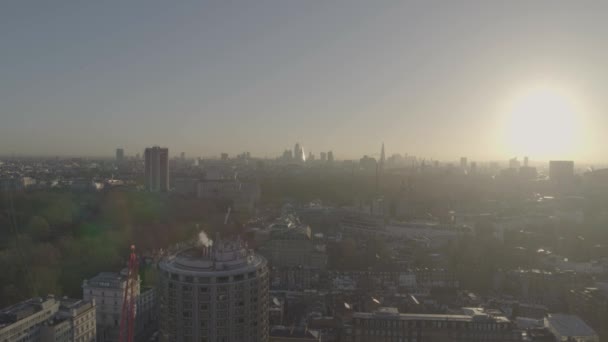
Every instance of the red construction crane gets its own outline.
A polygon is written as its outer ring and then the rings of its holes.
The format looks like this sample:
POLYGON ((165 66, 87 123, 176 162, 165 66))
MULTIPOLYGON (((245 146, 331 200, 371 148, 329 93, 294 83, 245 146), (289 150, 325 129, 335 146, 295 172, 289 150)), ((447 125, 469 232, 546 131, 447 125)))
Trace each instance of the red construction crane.
POLYGON ((125 290, 123 299, 119 338, 119 342, 134 342, 135 313, 137 297, 138 293, 136 292, 138 285, 138 264, 137 257, 135 253, 135 245, 131 245, 131 253, 129 259, 127 276, 125 290))

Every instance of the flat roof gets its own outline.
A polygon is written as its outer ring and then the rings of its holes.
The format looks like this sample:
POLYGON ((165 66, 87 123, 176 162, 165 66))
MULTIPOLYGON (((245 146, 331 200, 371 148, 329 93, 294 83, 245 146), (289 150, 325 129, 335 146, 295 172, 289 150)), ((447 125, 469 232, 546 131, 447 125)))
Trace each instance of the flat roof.
POLYGON ((123 282, 127 279, 125 276, 119 273, 115 272, 101 272, 95 276, 91 279, 85 280, 87 286, 98 287, 121 287, 123 282))
POLYGON ((386 319, 411 320, 441 321, 478 322, 485 322, 508 323, 511 321, 503 316, 494 316, 485 314, 483 315, 468 315, 464 314, 460 315, 448 314, 429 314, 399 313, 396 308, 380 308, 374 312, 355 312, 352 317, 367 319, 386 319))
POLYGON ((545 323, 562 336, 580 337, 581 336, 597 336, 597 333, 590 327, 579 317, 574 315, 560 314, 549 314, 545 319, 545 323))
POLYGON ((45 298, 35 297, 15 304, 9 307, 0 310, 0 329, 24 319, 41 311, 49 308, 58 302, 53 297, 45 298))

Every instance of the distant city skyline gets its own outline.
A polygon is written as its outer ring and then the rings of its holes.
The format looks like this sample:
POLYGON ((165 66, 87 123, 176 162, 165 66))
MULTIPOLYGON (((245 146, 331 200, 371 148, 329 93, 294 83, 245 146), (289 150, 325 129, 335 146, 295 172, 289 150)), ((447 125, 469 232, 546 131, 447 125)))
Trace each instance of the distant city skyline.
MULTIPOLYGON (((575 163, 575 168, 581 168, 592 167, 599 168, 608 167, 608 162, 600 161, 590 161, 561 158, 548 159, 532 158, 526 155, 509 157, 500 159, 472 159, 462 156, 458 156, 443 158, 435 158, 414 153, 406 153, 393 152, 389 150, 386 154, 386 160, 397 154, 403 157, 411 157, 416 158, 419 162, 426 161, 430 167, 430 162, 439 162, 445 165, 462 166, 462 158, 466 158, 468 166, 477 167, 479 164, 487 166, 491 164, 498 163, 504 167, 513 167, 513 162, 517 160, 517 168, 528 165, 535 166, 543 165, 548 168, 551 161, 571 161, 575 163)), ((145 161, 145 148, 142 152, 138 151, 130 151, 125 148, 118 148, 112 153, 97 155, 78 154, 72 155, 53 154, 49 155, 19 154, 0 154, 0 159, 9 158, 84 158, 114 160, 119 162, 115 154, 118 150, 122 150, 124 159, 133 158, 145 161)), ((374 152, 370 149, 368 152, 350 157, 342 157, 334 158, 333 151, 328 150, 324 151, 312 152, 316 162, 339 161, 350 161, 359 162, 362 157, 374 158, 379 164, 382 154, 382 150, 374 152)), ((211 160, 235 159, 243 156, 246 151, 231 153, 224 152, 206 155, 199 154, 189 155, 182 157, 183 152, 175 151, 169 146, 167 151, 169 159, 185 159, 194 160, 198 159, 211 160)), ((280 153, 265 155, 256 155, 249 153, 249 157, 255 159, 280 160, 285 158, 284 152, 288 151, 292 153, 289 159, 293 158, 293 149, 286 148, 280 153)), ((307 153, 306 157, 308 161, 309 156, 307 153)))
POLYGON ((432 3, 345 0, 328 2, 300 1, 168 2, 11 2, 0 5, 0 39, 3 43, 3 61, 0 65, 0 155, 111 156, 117 147, 124 147, 127 156, 142 152, 147 145, 156 144, 190 156, 233 155, 247 150, 254 156, 276 157, 299 141, 307 153, 333 150, 337 159, 353 159, 377 151, 379 142, 385 142, 388 153, 409 153, 441 160, 453 160, 466 155, 469 160, 500 160, 527 155, 534 160, 564 159, 589 162, 604 162, 608 155, 608 137, 602 130, 608 126, 606 47, 608 3, 585 3, 543 1, 507 3, 476 1, 432 3))

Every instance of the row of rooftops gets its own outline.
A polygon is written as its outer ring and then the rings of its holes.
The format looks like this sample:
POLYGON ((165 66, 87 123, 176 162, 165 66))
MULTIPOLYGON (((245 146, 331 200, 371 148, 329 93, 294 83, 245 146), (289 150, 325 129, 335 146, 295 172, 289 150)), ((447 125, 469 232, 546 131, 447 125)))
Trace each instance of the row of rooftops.
POLYGON ((79 315, 84 312, 90 309, 91 307, 95 306, 94 299, 90 301, 86 301, 81 299, 73 299, 65 297, 60 301, 60 311, 70 311, 74 315, 79 315))
MULTIPOLYGON (((430 321, 453 322, 472 322, 487 323, 509 324, 512 322, 503 315, 501 311, 474 307, 466 308, 462 308, 463 314, 423 314, 399 313, 398 309, 393 307, 382 307, 373 312, 357 312, 353 314, 353 318, 366 319, 396 320, 403 321, 430 321)), ((563 338, 591 338, 589 341, 597 339, 597 333, 580 318, 578 316, 566 314, 548 314, 544 319, 544 327, 560 340, 563 338)))
POLYGON ((14 323, 18 321, 26 318, 40 311, 48 309, 55 305, 56 301, 52 298, 42 299, 44 298, 32 298, 27 300, 13 305, 9 307, 5 308, 0 311, 0 327, 14 323))
POLYGON ((466 225, 450 223, 446 224, 431 220, 396 221, 385 222, 381 217, 373 216, 368 214, 357 212, 348 212, 341 218, 341 225, 342 227, 375 231, 396 231, 406 229, 416 229, 442 231, 458 233, 472 233, 472 228, 466 225))
POLYGON ((262 228, 252 228, 251 231, 255 231, 259 239, 266 240, 266 239, 277 240, 312 240, 312 229, 307 225, 300 222, 299 218, 295 212, 289 209, 284 209, 280 216, 275 219, 262 228))
POLYGON ((58 301, 52 294, 44 298, 38 297, 29 299, 0 310, 0 329, 18 322, 31 316, 39 312, 53 310, 56 312, 62 312, 66 313, 66 316, 75 316, 95 306, 94 301, 86 301, 79 299, 72 299, 64 297, 58 301))
POLYGON ((462 308, 463 314, 425 314, 399 313, 398 309, 393 307, 382 307, 373 312, 357 312, 353 314, 353 318, 374 319, 389 319, 404 320, 427 321, 445 321, 472 322, 479 322, 490 321, 496 323, 510 323, 510 320, 497 311, 487 310, 480 308, 462 308))

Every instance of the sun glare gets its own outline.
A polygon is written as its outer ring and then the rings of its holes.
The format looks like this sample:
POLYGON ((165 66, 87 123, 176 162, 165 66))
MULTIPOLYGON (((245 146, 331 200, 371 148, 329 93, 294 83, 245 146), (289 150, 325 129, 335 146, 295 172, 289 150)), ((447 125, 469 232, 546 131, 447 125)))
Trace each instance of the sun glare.
POLYGON ((581 123, 574 103, 568 94, 560 90, 546 87, 535 87, 523 92, 514 98, 506 110, 506 121, 503 126, 505 149, 514 156, 528 155, 537 158, 560 158, 571 157, 580 150, 580 129, 581 123))

